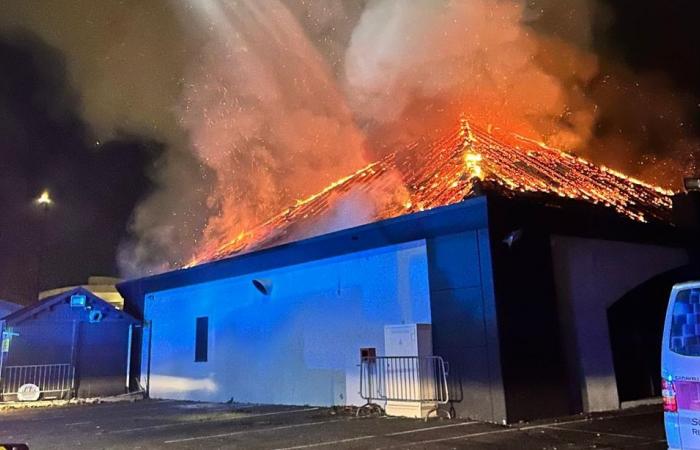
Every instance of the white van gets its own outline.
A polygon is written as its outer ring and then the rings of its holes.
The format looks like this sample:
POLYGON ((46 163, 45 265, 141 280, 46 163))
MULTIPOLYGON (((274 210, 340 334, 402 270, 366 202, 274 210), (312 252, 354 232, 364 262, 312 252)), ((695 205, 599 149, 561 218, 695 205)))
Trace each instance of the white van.
POLYGON ((675 285, 672 289, 666 314, 662 344, 662 359, 661 363, 662 391, 664 407, 665 427, 669 449, 700 449, 700 280, 675 285))

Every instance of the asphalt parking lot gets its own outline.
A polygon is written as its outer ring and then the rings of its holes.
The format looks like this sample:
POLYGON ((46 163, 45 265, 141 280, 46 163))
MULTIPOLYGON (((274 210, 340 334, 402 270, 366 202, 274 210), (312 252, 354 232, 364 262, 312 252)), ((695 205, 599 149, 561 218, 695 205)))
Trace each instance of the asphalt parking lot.
POLYGON ((403 448, 533 449, 665 449, 662 412, 659 406, 645 407, 589 417, 578 416, 506 427, 472 421, 435 419, 428 422, 384 417, 356 418, 351 414, 323 408, 299 407, 280 407, 147 400, 140 401, 34 409, 0 411, 0 442, 26 442, 33 449, 75 448, 104 449, 264 448, 281 449, 331 448, 335 449, 368 448, 378 449, 403 448))

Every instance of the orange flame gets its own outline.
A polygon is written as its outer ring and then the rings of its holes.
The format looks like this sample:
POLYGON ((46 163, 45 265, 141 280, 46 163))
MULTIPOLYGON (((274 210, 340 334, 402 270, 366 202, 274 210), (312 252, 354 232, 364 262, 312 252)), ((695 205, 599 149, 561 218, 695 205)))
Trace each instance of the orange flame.
POLYGON ((224 244, 205 244, 187 266, 224 258, 241 252, 272 245, 293 238, 293 228, 303 227, 324 214, 333 206, 333 199, 355 188, 368 190, 390 178, 384 175, 390 171, 398 171, 410 198, 396 207, 389 207, 382 211, 378 211, 374 220, 380 220, 459 202, 475 193, 475 182, 488 183, 506 195, 516 195, 520 192, 533 192, 580 200, 609 207, 630 219, 645 222, 650 219, 666 220, 670 212, 672 191, 645 183, 603 166, 598 166, 584 159, 550 147, 544 143, 513 133, 505 132, 491 125, 482 129, 462 119, 461 125, 455 132, 424 147, 416 144, 394 152, 334 182, 319 192, 303 199, 254 228, 241 232, 224 244))

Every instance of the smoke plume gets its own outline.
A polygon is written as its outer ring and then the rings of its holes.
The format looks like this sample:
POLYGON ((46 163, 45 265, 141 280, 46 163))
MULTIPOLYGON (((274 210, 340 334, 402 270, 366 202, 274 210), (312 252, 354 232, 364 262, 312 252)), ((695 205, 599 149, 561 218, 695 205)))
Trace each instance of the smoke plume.
POLYGON ((215 171, 216 181, 207 201, 216 213, 209 219, 203 238, 208 242, 222 242, 269 217, 298 199, 319 190, 340 176, 354 171, 364 165, 364 138, 351 113, 328 65, 289 10, 278 2, 242 1, 232 5, 220 4, 219 10, 194 12, 200 22, 194 24, 193 33, 199 33, 214 12, 220 21, 197 57, 197 63, 186 74, 187 81, 182 94, 182 125, 189 133, 193 149, 201 160, 215 171))
MULTIPOLYGON (((615 18, 595 0, 305 0, 167 0, 139 1, 80 0, 57 3, 54 16, 18 0, 8 4, 0 20, 0 28, 28 28, 65 53, 71 78, 81 94, 83 113, 98 140, 126 132, 160 140, 169 148, 152 174, 158 188, 135 209, 131 225, 132 239, 121 246, 120 261, 126 276, 150 273, 186 262, 199 247, 222 242, 391 150, 417 139, 430 139, 453 129, 463 113, 483 123, 495 123, 655 181, 654 161, 672 175, 687 169, 677 165, 698 148, 688 111, 696 104, 662 77, 636 74, 597 49, 596 38, 615 18), (662 141, 670 128, 673 143, 662 141)), ((338 217, 363 216, 357 194, 339 209, 338 217)))
POLYGON ((592 104, 579 94, 579 89, 596 74, 596 58, 583 56, 577 48, 560 40, 557 58, 566 58, 573 67, 565 67, 558 71, 547 67, 539 60, 539 53, 550 39, 537 34, 529 24, 537 20, 522 2, 493 0, 449 1, 414 1, 409 8, 401 0, 384 0, 369 3, 352 35, 345 62, 345 80, 347 95, 359 120, 370 125, 372 141, 376 147, 385 148, 420 137, 444 133, 454 126, 454 118, 463 113, 487 123, 497 123, 525 133, 562 140, 569 146, 579 145, 587 139, 593 114, 592 104))

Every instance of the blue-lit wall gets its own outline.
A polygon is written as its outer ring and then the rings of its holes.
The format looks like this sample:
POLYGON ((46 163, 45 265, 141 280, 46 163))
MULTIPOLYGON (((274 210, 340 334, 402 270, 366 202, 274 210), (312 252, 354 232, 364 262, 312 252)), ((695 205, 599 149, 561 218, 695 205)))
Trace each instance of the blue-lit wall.
POLYGON ((132 317, 82 288, 78 288, 48 298, 17 311, 4 319, 0 324, 16 334, 9 341, 8 351, 1 355, 0 360, 4 367, 15 366, 29 366, 51 364, 73 364, 75 371, 77 396, 82 398, 123 394, 126 390, 126 383, 128 352, 128 340, 131 326, 138 324, 132 317), (71 306, 70 299, 73 294, 80 294, 86 297, 85 307, 71 306), (91 311, 101 311, 102 319, 96 322, 90 322, 91 311))
POLYGON ((151 397, 195 400, 252 402, 276 404, 344 405, 364 403, 359 397, 359 352, 361 347, 376 347, 379 355, 383 354, 384 324, 431 323, 430 291, 426 245, 424 239, 347 254, 300 264, 147 294, 145 298, 144 315, 152 323, 143 340, 143 363, 142 382, 148 382, 151 397), (208 362, 194 362, 195 325, 196 317, 209 317, 208 362), (252 279, 266 279, 272 282, 271 296, 263 296, 253 286, 252 279))

